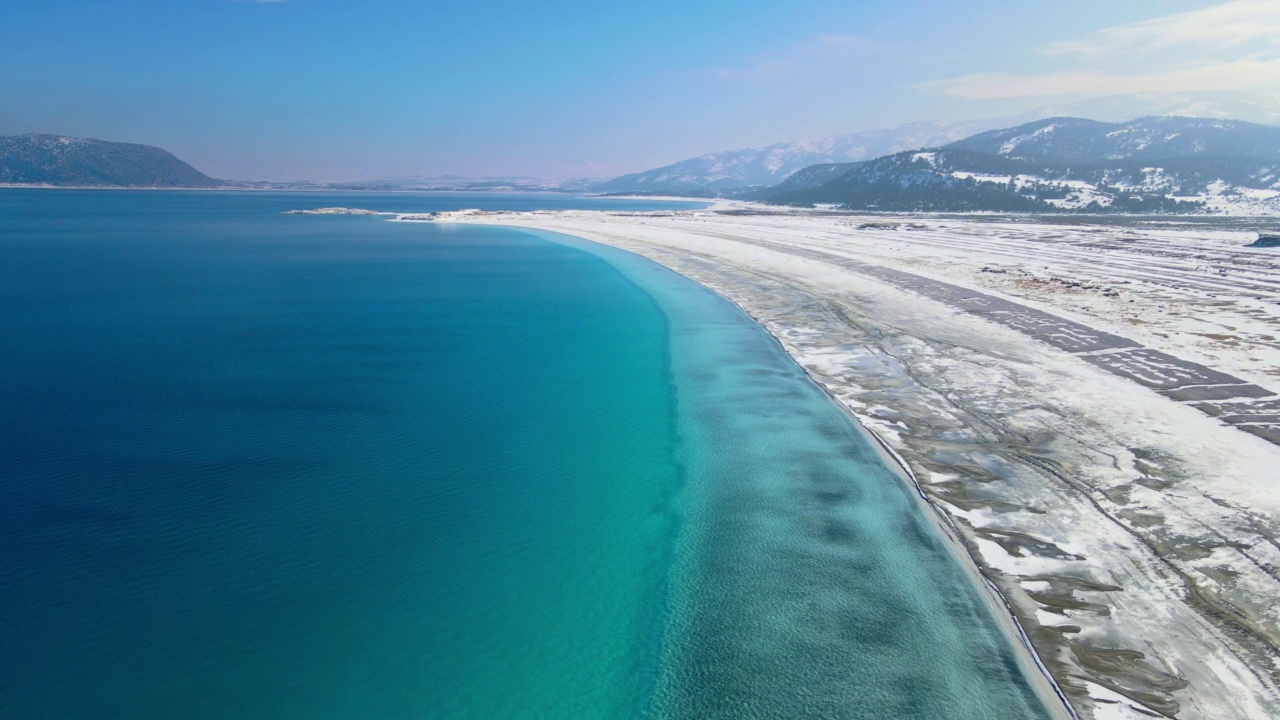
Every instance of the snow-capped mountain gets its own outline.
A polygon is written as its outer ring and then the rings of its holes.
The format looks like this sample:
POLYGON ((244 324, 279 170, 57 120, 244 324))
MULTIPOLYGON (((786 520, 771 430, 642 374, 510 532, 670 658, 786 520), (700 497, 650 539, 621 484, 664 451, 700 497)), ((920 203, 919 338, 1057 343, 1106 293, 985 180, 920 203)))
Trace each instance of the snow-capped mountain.
POLYGON ((1177 117, 1153 117, 1117 124, 1065 117, 1047 119, 1007 129, 986 132, 946 145, 948 149, 968 150, 1035 162, 1066 163, 1094 162, 1117 159, 1169 159, 1196 156, 1244 157, 1280 160, 1280 132, 1276 128, 1232 120, 1177 117))
POLYGON ((834 204, 861 210, 965 212, 970 211, 1030 212, 1086 211, 1091 212, 1215 212, 1241 214, 1280 214, 1280 128, 1241 122, 1197 118, 1143 118, 1126 123, 1105 123, 1075 118, 1052 118, 1002 130, 985 132, 933 150, 906 151, 859 163, 808 167, 763 196, 766 201, 787 204, 834 204), (804 183, 826 179, 817 186, 804 183))
POLYGON ((1196 92, 1153 92, 1107 96, 1069 103, 1047 106, 1037 109, 1033 116, 1021 119, 1027 121, 1051 117, 1077 117, 1109 122, 1123 122, 1134 118, 1158 116, 1240 120, 1265 125, 1280 124, 1280 98, 1234 91, 1200 91, 1196 92))
POLYGON ((774 185, 801 169, 820 163, 841 163, 867 159, 907 149, 945 144, 995 126, 988 121, 970 121, 950 124, 925 122, 912 123, 895 128, 855 133, 822 139, 777 144, 763 148, 733 150, 708 154, 652 170, 620 177, 597 185, 594 189, 601 192, 662 192, 717 191, 732 188, 774 185))
MULTIPOLYGON (((1160 116, 1242 120, 1267 125, 1280 123, 1280 99, 1235 92, 1186 92, 1182 93, 1143 93, 1102 97, 1072 103, 1043 107, 1017 116, 952 123, 917 122, 890 129, 868 131, 815 140, 776 144, 768 147, 717 152, 597 184, 592 189, 602 192, 686 193, 714 195, 724 190, 774 185, 802 170, 840 174, 837 169, 818 170, 813 166, 847 164, 907 150, 941 146, 984 131, 1014 126, 1040 119, 1067 116, 1109 122, 1123 122, 1137 117, 1160 116)), ((797 184, 809 186, 820 184, 796 175, 797 184)))

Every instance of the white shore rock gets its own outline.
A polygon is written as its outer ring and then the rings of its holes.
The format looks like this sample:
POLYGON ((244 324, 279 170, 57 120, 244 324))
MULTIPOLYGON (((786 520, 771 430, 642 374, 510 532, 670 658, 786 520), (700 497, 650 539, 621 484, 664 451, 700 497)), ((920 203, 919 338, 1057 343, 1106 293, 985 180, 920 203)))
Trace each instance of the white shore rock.
POLYGON ((359 208, 337 207, 323 207, 325 208, 307 209, 298 209, 286 211, 282 214, 293 215, 365 215, 369 216, 376 215, 390 215, 388 213, 359 208))

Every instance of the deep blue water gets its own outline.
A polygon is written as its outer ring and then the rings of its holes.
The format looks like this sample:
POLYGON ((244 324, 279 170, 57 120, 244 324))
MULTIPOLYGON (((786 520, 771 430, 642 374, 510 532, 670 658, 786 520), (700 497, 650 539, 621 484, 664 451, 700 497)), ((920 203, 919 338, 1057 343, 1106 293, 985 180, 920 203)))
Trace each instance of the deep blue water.
POLYGON ((1041 717, 1042 711, 978 596, 903 488, 840 412, 760 329, 725 300, 645 260, 567 238, 500 228, 389 223, 370 217, 283 216, 281 210, 336 205, 403 211, 488 207, 664 208, 671 205, 557 196, 0 191, 0 497, 0 716, 21 718, 446 718, 1041 717))

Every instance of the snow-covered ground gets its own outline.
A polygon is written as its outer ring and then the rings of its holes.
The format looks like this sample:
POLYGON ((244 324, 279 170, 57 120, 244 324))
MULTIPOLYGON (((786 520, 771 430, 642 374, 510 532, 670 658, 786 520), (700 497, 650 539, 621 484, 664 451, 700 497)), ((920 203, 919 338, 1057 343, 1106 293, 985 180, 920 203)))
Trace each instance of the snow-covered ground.
POLYGON ((930 502, 1012 607, 1040 657, 1082 717, 1272 718, 1280 714, 1280 446, 1266 439, 1268 423, 1280 423, 1269 396, 1280 390, 1280 251, 1243 248, 1254 236, 1241 230, 1142 223, 1076 224, 928 218, 892 219, 816 213, 755 211, 742 207, 641 214, 574 211, 437 216, 434 221, 485 222, 564 232, 648 256, 722 293, 767 327, 808 372, 909 465, 930 502))

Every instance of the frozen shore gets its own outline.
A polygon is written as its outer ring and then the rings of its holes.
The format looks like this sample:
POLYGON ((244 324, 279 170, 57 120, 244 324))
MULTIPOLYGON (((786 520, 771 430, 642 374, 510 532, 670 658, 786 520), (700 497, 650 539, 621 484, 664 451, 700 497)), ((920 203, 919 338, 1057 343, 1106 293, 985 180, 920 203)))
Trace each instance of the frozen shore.
POLYGON ((699 211, 648 213, 559 212, 440 215, 433 221, 504 224, 565 233, 639 253, 703 283, 739 305, 773 334, 802 366, 912 470, 922 492, 1008 604, 1045 665, 1081 717, 1268 718, 1280 714, 1280 449, 1272 434, 1280 425, 1280 259, 1273 250, 1242 248, 1254 237, 1240 230, 1181 226, 1060 224, 962 219, 887 219, 813 213, 757 213, 749 207, 722 207, 699 211))

